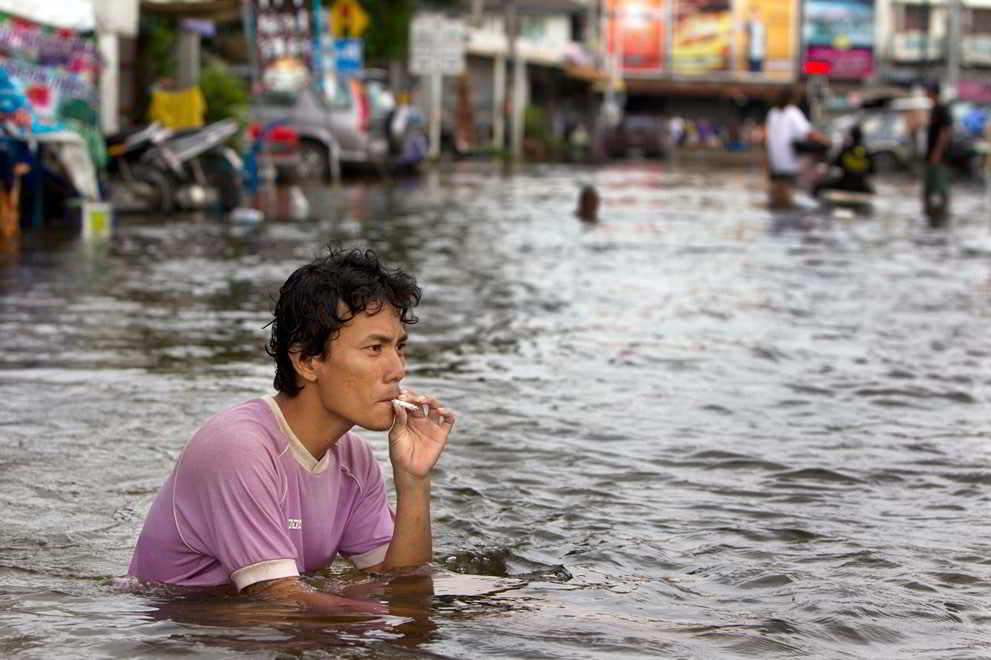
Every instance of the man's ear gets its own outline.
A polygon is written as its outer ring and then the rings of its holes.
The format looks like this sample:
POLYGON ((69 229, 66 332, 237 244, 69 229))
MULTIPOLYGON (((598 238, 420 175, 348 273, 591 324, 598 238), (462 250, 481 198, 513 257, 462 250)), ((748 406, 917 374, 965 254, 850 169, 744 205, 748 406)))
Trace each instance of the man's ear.
POLYGON ((320 356, 310 356, 302 357, 302 350, 300 345, 296 344, 291 346, 288 354, 298 378, 300 379, 302 385, 316 381, 317 377, 316 368, 316 362, 320 356))

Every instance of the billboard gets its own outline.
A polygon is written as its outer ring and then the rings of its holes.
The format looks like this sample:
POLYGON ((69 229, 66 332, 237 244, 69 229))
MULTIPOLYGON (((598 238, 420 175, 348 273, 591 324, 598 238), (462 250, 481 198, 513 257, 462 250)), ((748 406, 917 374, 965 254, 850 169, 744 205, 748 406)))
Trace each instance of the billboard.
POLYGON ((718 71, 728 71, 731 67, 731 58, 733 27, 731 0, 676 0, 673 23, 671 56, 672 68, 676 73, 702 73, 718 71))
POLYGON ((802 26, 803 48, 803 68, 808 73, 820 73, 837 78, 861 78, 874 72, 875 14, 874 0, 805 0, 802 26))
POLYGON ((798 9, 796 0, 737 0, 739 24, 737 47, 737 70, 747 71, 767 77, 791 77, 794 73, 797 50, 796 30, 798 9))
POLYGON ((664 69, 666 47, 665 40, 667 5, 667 0, 607 0, 606 22, 607 42, 607 49, 610 54, 619 56, 624 71, 658 71, 664 69))
POLYGON ((302 2, 286 0, 252 0, 255 55, 262 87, 268 90, 287 92, 296 92, 309 81, 312 41, 310 9, 302 2))

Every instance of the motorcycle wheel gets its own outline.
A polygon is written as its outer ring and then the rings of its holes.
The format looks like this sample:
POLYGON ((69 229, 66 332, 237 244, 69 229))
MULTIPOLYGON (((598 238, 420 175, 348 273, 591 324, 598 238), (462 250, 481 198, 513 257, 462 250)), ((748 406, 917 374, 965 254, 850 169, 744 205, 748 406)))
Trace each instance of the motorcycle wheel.
POLYGON ((150 212, 170 213, 175 210, 175 188, 168 176, 158 170, 145 166, 138 166, 132 167, 133 181, 131 185, 132 189, 139 198, 144 199, 150 212))
POLYGON ((228 212, 240 205, 241 197, 241 174, 224 158, 220 154, 208 153, 203 156, 202 165, 204 176, 208 184, 216 193, 221 212, 228 212))

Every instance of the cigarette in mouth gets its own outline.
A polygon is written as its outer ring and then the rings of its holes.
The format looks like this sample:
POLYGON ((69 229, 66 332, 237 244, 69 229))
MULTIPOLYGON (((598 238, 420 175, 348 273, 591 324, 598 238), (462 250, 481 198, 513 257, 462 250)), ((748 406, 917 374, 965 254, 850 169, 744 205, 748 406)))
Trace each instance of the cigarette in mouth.
POLYGON ((411 411, 418 411, 422 409, 419 406, 399 399, 394 399, 394 401, 404 408, 411 411))

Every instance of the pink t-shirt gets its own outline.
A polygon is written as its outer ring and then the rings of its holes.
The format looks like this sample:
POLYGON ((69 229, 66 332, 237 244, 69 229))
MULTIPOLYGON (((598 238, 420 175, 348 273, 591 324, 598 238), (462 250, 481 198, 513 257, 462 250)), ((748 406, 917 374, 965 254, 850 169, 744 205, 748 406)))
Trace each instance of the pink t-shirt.
POLYGON ((272 397, 251 400, 214 416, 189 441, 151 507, 135 549, 128 573, 142 579, 183 586, 209 586, 233 583, 240 589, 259 581, 293 576, 327 566, 339 551, 360 569, 379 564, 384 558, 393 533, 394 516, 388 504, 382 473, 368 444, 358 436, 347 432, 318 462, 298 440, 272 397))

